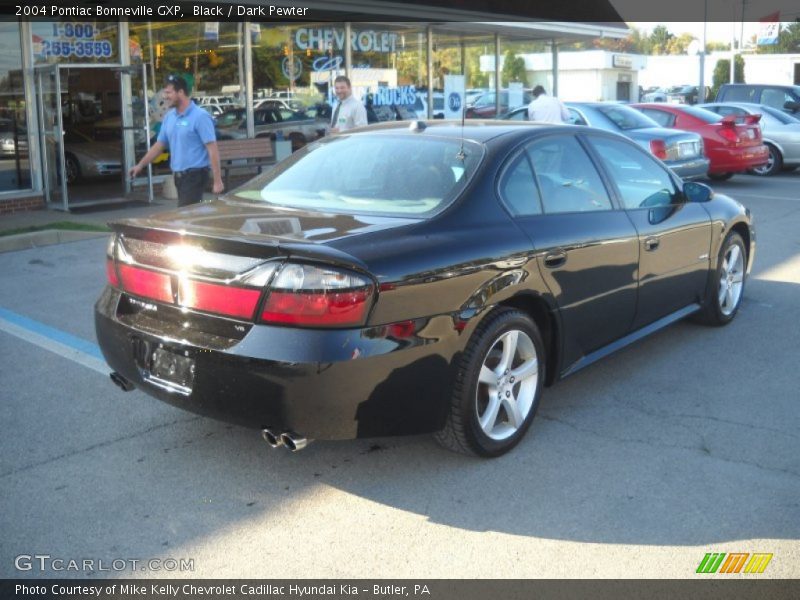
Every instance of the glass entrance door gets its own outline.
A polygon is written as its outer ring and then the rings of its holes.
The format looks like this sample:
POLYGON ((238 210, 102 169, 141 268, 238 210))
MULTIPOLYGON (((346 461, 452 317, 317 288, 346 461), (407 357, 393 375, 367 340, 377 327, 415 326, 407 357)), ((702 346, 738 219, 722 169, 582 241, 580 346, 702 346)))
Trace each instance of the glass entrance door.
POLYGON ((63 174, 64 157, 63 138, 63 119, 61 107, 61 91, 60 70, 58 65, 45 65, 36 68, 36 86, 39 99, 39 146, 41 155, 43 186, 46 201, 49 207, 68 211, 68 203, 67 182, 63 174))

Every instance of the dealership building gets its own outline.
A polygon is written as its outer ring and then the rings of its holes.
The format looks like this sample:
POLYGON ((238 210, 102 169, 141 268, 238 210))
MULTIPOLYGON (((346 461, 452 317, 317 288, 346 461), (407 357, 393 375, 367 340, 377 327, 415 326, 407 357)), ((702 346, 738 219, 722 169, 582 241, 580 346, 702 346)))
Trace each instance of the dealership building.
MULTIPOLYGON (((245 108, 247 136, 255 136, 253 106, 264 97, 282 97, 310 104, 328 101, 333 78, 340 73, 350 76, 357 96, 368 94, 378 102, 412 102, 421 94, 431 111, 433 95, 457 80, 461 88, 502 88, 501 71, 481 69, 482 56, 492 55, 495 65, 508 49, 519 55, 545 51, 550 72, 544 80, 555 94, 559 88, 559 46, 594 37, 624 37, 629 31, 610 5, 594 6, 591 21, 571 22, 572 15, 535 15, 537 8, 499 0, 504 15, 482 13, 485 1, 463 0, 455 4, 436 0, 409 3, 352 1, 346 2, 293 2, 285 7, 306 7, 304 20, 259 22, 259 12, 282 3, 238 2, 251 8, 252 20, 192 20, 179 15, 115 18, 84 13, 42 20, 0 20, 0 214, 44 207, 65 210, 109 201, 152 200, 153 183, 167 170, 165 161, 133 183, 123 175, 146 151, 166 110, 159 92, 168 74, 180 73, 190 81, 194 98, 231 96, 245 108)), ((198 2, 194 5, 225 6, 225 2, 198 2)))

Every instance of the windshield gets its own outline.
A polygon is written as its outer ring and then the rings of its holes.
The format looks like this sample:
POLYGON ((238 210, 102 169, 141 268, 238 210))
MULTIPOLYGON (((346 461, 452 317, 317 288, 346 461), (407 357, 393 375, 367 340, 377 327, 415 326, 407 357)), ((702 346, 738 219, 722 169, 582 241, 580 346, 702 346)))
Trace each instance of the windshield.
POLYGON ((684 105, 680 107, 682 111, 706 123, 715 123, 721 121, 723 117, 720 115, 707 109, 684 105))
POLYGON ((422 136, 362 135, 329 137, 298 152, 271 171, 252 180, 232 193, 234 198, 262 202, 282 206, 349 214, 428 216, 438 212, 453 200, 464 187, 469 174, 474 172, 483 154, 482 145, 465 140, 462 156, 460 140, 428 138, 422 136))
POLYGON ((658 123, 645 115, 631 108, 620 105, 611 105, 607 106, 598 106, 597 110, 607 118, 621 130, 629 130, 645 128, 661 127, 658 123))

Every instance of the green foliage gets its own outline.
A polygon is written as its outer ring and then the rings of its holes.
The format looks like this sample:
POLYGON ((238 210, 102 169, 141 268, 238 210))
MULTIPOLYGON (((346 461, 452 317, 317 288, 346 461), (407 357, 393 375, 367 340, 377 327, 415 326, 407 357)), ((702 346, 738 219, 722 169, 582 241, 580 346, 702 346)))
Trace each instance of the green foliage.
POLYGON ((515 55, 512 50, 507 50, 504 56, 504 62, 501 73, 501 85, 504 87, 513 82, 526 82, 526 72, 524 59, 515 55))
MULTIPOLYGON (((730 59, 719 59, 715 67, 713 74, 713 83, 710 98, 715 99, 721 85, 730 82, 730 59)), ((741 55, 735 55, 734 74, 735 83, 744 83, 744 60, 741 55)))

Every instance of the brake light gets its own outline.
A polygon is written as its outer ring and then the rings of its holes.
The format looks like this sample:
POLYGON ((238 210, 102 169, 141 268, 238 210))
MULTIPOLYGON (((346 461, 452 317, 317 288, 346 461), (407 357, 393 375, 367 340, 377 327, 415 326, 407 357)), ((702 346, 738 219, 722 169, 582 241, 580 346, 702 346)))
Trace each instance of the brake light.
POLYGON ((650 150, 653 155, 658 158, 662 160, 667 160, 667 147, 665 141, 656 139, 657 140, 650 140, 650 150))
POLYGON ((718 130, 719 135, 726 140, 735 144, 740 141, 738 134, 735 129, 734 126, 730 126, 724 123, 718 130))
POLYGON ((364 324, 371 305, 375 290, 374 285, 366 278, 351 272, 324 267, 286 263, 272 283, 268 297, 261 314, 261 321, 266 322, 311 327, 332 327, 355 326, 364 324))
POLYGON ((179 304, 183 307, 239 318, 252 319, 261 295, 262 290, 221 285, 185 279, 180 281, 179 304))
POLYGON ((112 287, 119 288, 119 279, 117 275, 113 259, 109 257, 106 261, 106 271, 108 282, 112 287))
POLYGON ((163 302, 170 303, 173 301, 171 282, 170 276, 166 274, 139 268, 124 264, 119 264, 119 271, 120 279, 124 290, 134 295, 163 302))

